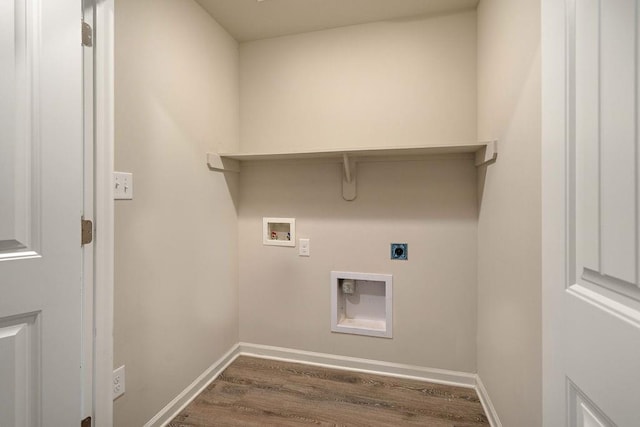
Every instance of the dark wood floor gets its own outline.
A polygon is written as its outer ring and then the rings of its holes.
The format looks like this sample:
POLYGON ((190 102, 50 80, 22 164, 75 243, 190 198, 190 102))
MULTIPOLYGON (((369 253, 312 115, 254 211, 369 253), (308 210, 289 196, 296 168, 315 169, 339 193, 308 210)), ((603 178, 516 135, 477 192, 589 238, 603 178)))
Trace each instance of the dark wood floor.
POLYGON ((170 423, 169 427, 214 426, 291 426, 309 424, 329 426, 391 426, 414 425, 440 427, 468 427, 489 425, 475 391, 470 389, 388 377, 240 356, 184 410, 170 423))

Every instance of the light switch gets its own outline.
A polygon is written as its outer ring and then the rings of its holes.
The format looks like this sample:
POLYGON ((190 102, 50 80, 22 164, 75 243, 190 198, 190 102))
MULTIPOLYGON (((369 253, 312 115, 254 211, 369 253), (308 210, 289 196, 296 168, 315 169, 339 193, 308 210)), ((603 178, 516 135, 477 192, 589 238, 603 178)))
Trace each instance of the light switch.
POLYGON ((133 199, 133 178, 131 173, 119 172, 113 172, 114 198, 116 200, 129 200, 133 199))
POLYGON ((306 239, 301 238, 300 240, 299 238, 299 256, 303 256, 308 257, 310 256, 310 239, 306 238, 306 239))

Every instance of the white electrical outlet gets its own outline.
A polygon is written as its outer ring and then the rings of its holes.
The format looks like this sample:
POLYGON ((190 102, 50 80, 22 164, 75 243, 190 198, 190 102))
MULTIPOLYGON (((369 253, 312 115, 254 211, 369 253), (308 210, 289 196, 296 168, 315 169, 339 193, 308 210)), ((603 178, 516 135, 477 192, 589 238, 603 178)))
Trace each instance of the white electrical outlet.
POLYGON ((125 393, 125 367, 124 365, 113 371, 113 401, 119 397, 125 393))
POLYGON ((113 172, 114 199, 119 200, 129 200, 133 199, 133 180, 132 173, 118 172, 113 172))

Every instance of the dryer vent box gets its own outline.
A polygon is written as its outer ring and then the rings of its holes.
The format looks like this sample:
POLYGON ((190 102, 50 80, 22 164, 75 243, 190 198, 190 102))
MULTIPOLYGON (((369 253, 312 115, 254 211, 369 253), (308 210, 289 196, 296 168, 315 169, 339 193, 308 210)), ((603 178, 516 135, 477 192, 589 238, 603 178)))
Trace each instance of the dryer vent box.
POLYGON ((393 318, 392 307, 392 276, 385 274, 343 272, 331 271, 331 330, 335 332, 388 338, 392 338, 392 322, 393 318))

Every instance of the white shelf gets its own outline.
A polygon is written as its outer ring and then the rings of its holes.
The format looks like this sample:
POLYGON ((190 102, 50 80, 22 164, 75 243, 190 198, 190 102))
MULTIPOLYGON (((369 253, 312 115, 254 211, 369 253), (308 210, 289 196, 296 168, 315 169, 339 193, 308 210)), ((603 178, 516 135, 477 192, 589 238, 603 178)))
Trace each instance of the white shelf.
POLYGON ((335 150, 323 150, 292 152, 254 153, 207 153, 207 163, 211 170, 223 172, 240 172, 240 162, 323 159, 328 160, 334 159, 342 163, 344 167, 343 186, 343 198, 350 201, 356 198, 356 163, 374 158, 404 158, 408 159, 427 156, 449 154, 475 154, 475 166, 481 166, 491 164, 497 160, 497 141, 484 142, 469 144, 459 144, 381 148, 362 148, 335 150))

